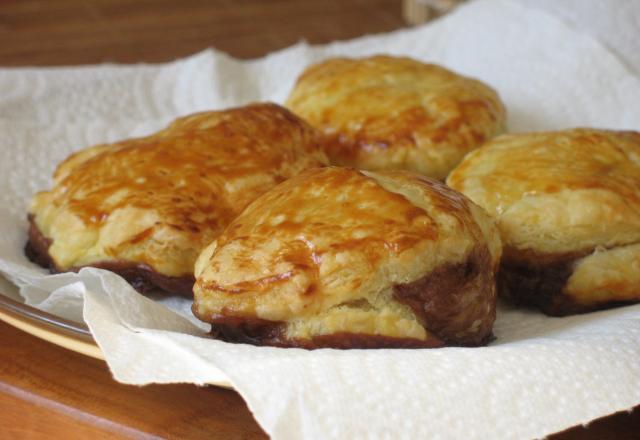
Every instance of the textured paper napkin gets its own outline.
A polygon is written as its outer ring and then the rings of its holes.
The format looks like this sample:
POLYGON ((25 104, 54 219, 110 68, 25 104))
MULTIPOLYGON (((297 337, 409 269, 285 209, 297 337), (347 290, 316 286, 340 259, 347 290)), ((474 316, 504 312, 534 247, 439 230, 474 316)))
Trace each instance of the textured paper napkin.
POLYGON ((226 344, 206 337, 207 327, 190 316, 187 301, 164 298, 146 299, 117 276, 97 269, 84 269, 78 274, 49 275, 23 258, 22 250, 26 237, 25 205, 33 192, 47 187, 54 165, 72 151, 91 144, 151 132, 180 114, 267 99, 283 102, 297 75, 308 63, 332 55, 403 54, 438 63, 488 82, 500 92, 509 110, 509 128, 513 131, 565 128, 577 125, 640 129, 640 80, 628 65, 596 38, 547 12, 505 0, 480 0, 459 8, 453 14, 424 27, 317 47, 301 44, 254 61, 238 61, 212 50, 166 65, 104 66, 76 68, 0 70, 0 271, 17 284, 28 303, 71 319, 86 319, 117 381, 134 384, 181 382, 203 383, 228 380, 244 396, 260 425, 275 438, 536 438, 640 403, 640 305, 566 318, 549 318, 538 313, 501 307, 495 329, 497 340, 488 347, 478 349, 310 351, 226 344))
POLYGON ((630 69, 634 70, 636 74, 640 74, 640 6, 637 0, 534 0, 517 0, 524 5, 545 10, 559 17, 576 30, 590 35, 598 39, 618 56, 630 69))

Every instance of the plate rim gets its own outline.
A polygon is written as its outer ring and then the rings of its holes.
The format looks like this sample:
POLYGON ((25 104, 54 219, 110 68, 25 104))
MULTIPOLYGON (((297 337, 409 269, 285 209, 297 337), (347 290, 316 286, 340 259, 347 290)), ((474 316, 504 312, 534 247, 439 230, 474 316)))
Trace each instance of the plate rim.
POLYGON ((83 355, 104 361, 104 355, 92 336, 88 327, 84 324, 65 319, 20 302, 0 292, 0 320, 14 327, 40 339, 83 355))
POLYGON ((30 324, 45 328, 59 334, 81 340, 81 341, 97 345, 88 327, 84 322, 82 323, 63 318, 18 301, 1 292, 0 293, 0 313, 4 312, 7 314, 12 315, 14 319, 20 319, 25 320, 30 324))
MULTIPOLYGON (((12 298, 0 289, 0 321, 26 332, 38 338, 53 344, 86 356, 101 360, 106 362, 104 354, 92 335, 90 330, 86 323, 69 320, 31 306, 12 298)), ((233 390, 235 389, 228 377, 206 382, 207 385, 233 390)))

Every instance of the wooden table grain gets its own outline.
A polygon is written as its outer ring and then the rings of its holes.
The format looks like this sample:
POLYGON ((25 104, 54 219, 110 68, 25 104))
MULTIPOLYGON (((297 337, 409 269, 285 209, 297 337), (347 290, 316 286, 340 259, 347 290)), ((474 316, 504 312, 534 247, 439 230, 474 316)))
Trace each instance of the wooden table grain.
POLYGON ((9 66, 101 63, 106 61, 127 63, 167 61, 196 52, 208 47, 214 47, 237 57, 246 58, 257 57, 305 39, 311 43, 324 43, 338 39, 347 39, 370 33, 387 32, 403 26, 400 0, 214 0, 60 0, 54 1, 32 0, 0 0, 0 65, 9 66))
POLYGON ((29 438, 33 439, 106 438, 171 438, 188 439, 223 438, 262 439, 266 437, 252 417, 245 403, 235 391, 214 387, 197 387, 193 385, 155 385, 138 387, 120 384, 114 381, 105 363, 51 344, 0 322, 0 439, 29 438))
MULTIPOLYGON (((397 29, 404 26, 401 14, 401 0, 179 0, 0 0, 0 66, 74 65, 108 62, 162 62, 185 56, 208 47, 214 47, 240 58, 257 57, 305 39, 314 44, 397 29)), ((0 322, 0 439, 149 438, 210 439, 260 439, 266 437, 237 393, 225 389, 187 385, 156 385, 137 387, 115 383, 105 363, 57 347, 0 322)), ((588 428, 578 427, 553 436, 553 440, 604 439, 637 440, 640 436, 640 410, 632 414, 622 413, 593 422, 588 428)))

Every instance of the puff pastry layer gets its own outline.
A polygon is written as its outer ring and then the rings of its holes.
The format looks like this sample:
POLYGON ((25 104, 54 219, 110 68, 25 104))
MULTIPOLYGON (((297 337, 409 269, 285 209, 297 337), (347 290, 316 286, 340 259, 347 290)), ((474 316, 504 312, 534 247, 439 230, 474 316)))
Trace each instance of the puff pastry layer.
POLYGON ((319 146, 315 130, 287 110, 274 104, 263 103, 222 111, 204 112, 178 119, 165 129, 151 136, 91 147, 72 155, 59 165, 55 171, 53 189, 35 194, 29 210, 32 225, 27 252, 33 259, 58 271, 75 270, 84 266, 96 266, 115 270, 142 289, 154 286, 190 295, 193 279, 193 267, 198 254, 254 199, 275 185, 307 168, 326 164, 326 157, 319 146))
POLYGON ((385 56, 374 56, 362 59, 334 58, 311 66, 302 73, 288 99, 286 105, 324 133, 325 148, 333 164, 371 170, 398 169, 412 170, 442 180, 467 152, 477 147, 488 139, 504 131, 505 121, 505 108, 494 90, 479 81, 462 76, 436 65, 422 63, 408 58, 385 56))
POLYGON ((518 302, 539 307, 548 314, 561 315, 588 311, 615 305, 640 301, 640 133, 589 129, 574 129, 558 132, 519 134, 500 136, 467 156, 448 178, 447 183, 483 207, 496 218, 505 248, 499 282, 501 294, 518 302))
POLYGON ((499 234, 489 216, 466 198, 437 181, 406 171, 362 172, 351 169, 329 167, 308 170, 269 191, 251 204, 197 259, 193 311, 201 320, 212 323, 216 336, 229 341, 278 346, 355 348, 378 347, 436 347, 444 345, 480 345, 489 341, 495 316, 495 276, 501 251, 499 234))

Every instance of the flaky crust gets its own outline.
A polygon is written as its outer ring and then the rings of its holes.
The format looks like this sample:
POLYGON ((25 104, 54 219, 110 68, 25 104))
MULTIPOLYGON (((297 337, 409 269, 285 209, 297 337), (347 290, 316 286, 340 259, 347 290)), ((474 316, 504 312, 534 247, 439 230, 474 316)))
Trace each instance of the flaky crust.
POLYGON ((212 324, 218 337, 231 341, 280 346, 353 348, 358 347, 430 347, 446 345, 479 345, 489 340, 495 315, 495 276, 501 251, 498 233, 492 221, 480 208, 439 182, 404 171, 362 172, 351 169, 329 167, 308 170, 276 187, 253 202, 197 260, 193 311, 197 317, 212 324))
POLYGON ((193 279, 193 268, 196 257, 251 201, 275 185, 307 168, 326 164, 326 157, 319 147, 316 131, 287 110, 274 104, 264 103, 222 111, 204 112, 178 119, 165 129, 151 136, 88 148, 71 156, 59 165, 55 172, 53 189, 35 194, 29 210, 34 227, 50 244, 47 251, 52 268, 61 271, 76 269, 83 266, 142 267, 165 277, 193 279))
POLYGON ((447 179, 449 185, 465 194, 496 218, 506 248, 500 276, 501 293, 523 303, 538 306, 549 314, 560 315, 587 311, 618 304, 640 301, 640 197, 640 132, 587 129, 573 129, 557 132, 505 135, 492 140, 480 149, 469 154, 447 179))
POLYGON ((457 74, 437 65, 422 63, 409 58, 385 56, 374 56, 362 59, 336 58, 327 60, 311 66, 302 73, 288 99, 286 105, 324 133, 326 151, 333 164, 371 170, 398 169, 412 170, 442 180, 465 154, 492 137, 503 132, 505 124, 505 109, 496 92, 481 82, 457 74))

